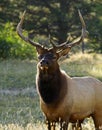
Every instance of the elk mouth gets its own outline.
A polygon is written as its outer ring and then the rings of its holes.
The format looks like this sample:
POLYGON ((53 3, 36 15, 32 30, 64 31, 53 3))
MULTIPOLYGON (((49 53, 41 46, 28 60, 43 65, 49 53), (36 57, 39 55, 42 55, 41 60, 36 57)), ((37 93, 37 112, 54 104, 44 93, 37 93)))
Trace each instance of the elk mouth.
POLYGON ((46 66, 42 66, 41 64, 40 69, 44 71, 44 70, 48 70, 48 66, 44 65, 46 66))
POLYGON ((38 68, 39 66, 39 69, 43 71, 47 71, 49 67, 47 66, 49 65, 42 63, 44 64, 40 63, 39 62, 38 68))
POLYGON ((49 63, 48 60, 44 59, 42 59, 39 64, 39 68, 42 70, 43 70, 47 71, 49 67, 49 63))
POLYGON ((41 64, 39 67, 41 71, 44 75, 43 76, 48 74, 48 66, 44 65, 42 66, 41 64))

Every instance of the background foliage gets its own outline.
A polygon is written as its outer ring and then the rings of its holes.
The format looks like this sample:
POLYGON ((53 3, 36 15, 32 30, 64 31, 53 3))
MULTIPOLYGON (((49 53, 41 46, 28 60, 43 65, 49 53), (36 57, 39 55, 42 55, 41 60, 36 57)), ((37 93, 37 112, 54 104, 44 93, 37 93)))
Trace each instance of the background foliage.
MULTIPOLYGON (((32 130, 45 130, 46 128, 42 121, 44 121, 44 118, 40 109, 39 105, 39 101, 35 86, 36 66, 37 63, 36 60, 28 60, 36 58, 36 53, 34 48, 19 38, 16 32, 16 26, 19 21, 24 10, 27 11, 23 28, 25 29, 24 34, 28 36, 33 40, 42 44, 48 45, 49 40, 48 38, 49 34, 55 39, 56 43, 60 44, 62 42, 66 41, 69 35, 71 35, 70 41, 74 39, 80 35, 81 29, 81 25, 77 11, 79 8, 84 18, 89 32, 89 36, 88 40, 85 45, 86 49, 89 53, 91 51, 102 53, 102 0, 18 0, 1 0, 0 3, 0 130, 8 129, 9 130, 23 130, 27 129, 32 130)), ((89 75, 94 77, 102 81, 102 54, 98 54, 94 53, 90 54, 83 54, 85 55, 79 54, 72 55, 62 63, 62 59, 60 63, 61 68, 65 70, 70 76, 82 76, 89 75)), ((94 125, 91 119, 86 119, 83 125, 83 130, 90 129, 94 129, 94 125), (87 125, 89 127, 84 127, 87 125)), ((77 49, 76 47, 73 49, 77 49)))
POLYGON ((25 20, 23 28, 28 31, 24 34, 28 34, 30 38, 38 42, 43 43, 48 43, 48 38, 49 34, 56 40, 58 44, 59 44, 66 41, 69 35, 71 35, 70 41, 71 40, 72 40, 80 35, 81 30, 81 26, 77 10, 80 9, 81 12, 85 20, 89 34, 89 39, 87 43, 85 44, 86 48, 90 50, 90 51, 94 51, 102 53, 102 23, 102 1, 98 0, 75 0, 77 1, 71 0, 48 0, 50 1, 44 0, 40 0, 36 1, 30 0, 29 1, 25 0, 18 0, 20 1, 12 0, 2 0, 0 3, 0 57, 6 58, 9 57, 20 57, 24 59, 25 58, 30 58, 35 57, 35 51, 31 46, 27 45, 19 38, 18 37, 16 33, 16 27, 23 12, 25 10, 27 11, 25 20))

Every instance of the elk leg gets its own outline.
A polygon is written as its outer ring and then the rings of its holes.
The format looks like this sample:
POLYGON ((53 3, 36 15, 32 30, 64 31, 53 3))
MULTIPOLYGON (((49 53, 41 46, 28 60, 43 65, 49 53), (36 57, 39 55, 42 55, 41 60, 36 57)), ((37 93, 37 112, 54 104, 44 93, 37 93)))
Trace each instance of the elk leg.
POLYGON ((65 122, 60 122, 60 130, 67 130, 68 126, 65 122))
POLYGON ((63 130, 67 130, 68 128, 68 122, 63 122, 63 130))
POLYGON ((60 118, 59 124, 60 122, 60 130, 63 130, 63 124, 62 126, 63 122, 60 118))
POLYGON ((52 122, 52 130, 55 130, 56 124, 55 122, 52 122))
POLYGON ((82 121, 77 121, 76 123, 72 123, 72 130, 82 130, 82 129, 81 125, 82 121))
POLYGON ((50 130, 51 130, 51 123, 48 119, 46 123, 47 125, 47 129, 50 130))
POLYGON ((76 126, 76 123, 72 123, 72 130, 75 130, 76 126))
POLYGON ((82 130, 81 122, 82 124, 83 120, 82 120, 78 121, 77 120, 76 129, 77 130, 82 130))
POLYGON ((102 112, 98 112, 100 113, 94 113, 96 114, 92 116, 95 126, 95 130, 102 130, 102 112))
POLYGON ((48 122, 48 130, 51 130, 51 124, 52 123, 48 122))

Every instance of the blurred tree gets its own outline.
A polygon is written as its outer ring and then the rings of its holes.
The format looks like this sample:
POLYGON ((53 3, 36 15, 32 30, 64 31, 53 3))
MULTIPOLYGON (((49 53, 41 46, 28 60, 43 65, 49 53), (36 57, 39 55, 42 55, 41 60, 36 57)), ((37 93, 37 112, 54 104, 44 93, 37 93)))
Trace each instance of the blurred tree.
POLYGON ((42 34, 47 36, 50 34, 58 40, 58 43, 61 43, 67 40, 68 32, 72 31, 72 28, 76 27, 77 30, 75 31, 79 31, 77 27, 78 27, 76 23, 80 23, 77 10, 80 9, 84 12, 81 13, 85 16, 90 10, 90 4, 87 3, 87 2, 79 0, 76 1, 72 0, 48 0, 50 1, 44 0, 33 1, 31 0, 27 1, 22 0, 18 1, 12 0, 3 0, 1 6, 1 8, 3 12, 0 13, 1 19, 3 19, 5 23, 8 20, 17 23, 18 19, 18 16, 20 16, 22 11, 26 9, 28 13, 26 16, 26 20, 25 25, 26 29, 30 30, 29 35, 34 36, 31 34, 37 34, 42 35, 42 34))
POLYGON ((31 4, 31 5, 27 7, 27 12, 29 13, 26 18, 32 20, 26 23, 27 24, 28 24, 31 25, 31 26, 28 27, 29 30, 34 29, 30 32, 36 34, 38 34, 43 35, 41 34, 48 36, 49 34, 53 37, 55 37, 59 44, 66 41, 68 36, 68 32, 71 32, 71 35, 73 36, 79 35, 81 27, 80 24, 80 22, 77 10, 79 9, 81 10, 83 15, 86 16, 89 11, 90 13, 90 9, 91 5, 84 1, 78 0, 76 2, 73 0, 55 0, 57 1, 52 0, 46 1, 48 0, 42 0, 44 1, 39 0, 36 4, 28 3, 31 4), (32 25, 33 24, 30 24, 31 22, 34 23, 32 27, 32 25), (28 17, 30 18, 27 18, 28 17))
POLYGON ((36 37, 43 35, 44 37, 48 37, 49 34, 56 39, 59 44, 66 41, 68 37, 69 31, 73 39, 80 35, 81 29, 81 25, 78 14, 77 10, 80 9, 83 16, 85 20, 87 26, 90 33, 90 38, 92 43, 93 40, 92 48, 98 45, 98 49, 101 50, 102 50, 102 40, 101 35, 102 37, 102 32, 100 26, 102 24, 101 15, 99 12, 100 9, 97 10, 97 7, 102 7, 102 2, 99 0, 75 0, 48 0, 34 0, 36 1, 31 0, 27 1, 28 0, 18 0, 20 1, 14 0, 2 0, 2 2, 0 2, 0 25, 4 26, 3 25, 4 23, 8 21, 13 22, 16 28, 17 23, 18 23, 22 13, 26 8, 27 12, 25 19, 24 26, 24 27, 29 33, 28 35, 32 38, 36 39, 36 37), (93 14, 97 12, 100 14, 96 15, 95 15, 93 14), (97 29, 97 34, 94 33, 97 29), (99 23, 97 26, 97 22, 99 23), (97 39, 95 36, 97 35, 97 39))
POLYGON ((92 10, 88 16, 88 20, 87 18, 88 23, 89 24, 87 24, 89 29, 87 30, 89 30, 90 38, 90 43, 92 44, 88 45, 92 48, 93 48, 94 51, 102 53, 102 1, 98 0, 96 0, 96 1, 92 3, 92 5, 91 10, 92 10))

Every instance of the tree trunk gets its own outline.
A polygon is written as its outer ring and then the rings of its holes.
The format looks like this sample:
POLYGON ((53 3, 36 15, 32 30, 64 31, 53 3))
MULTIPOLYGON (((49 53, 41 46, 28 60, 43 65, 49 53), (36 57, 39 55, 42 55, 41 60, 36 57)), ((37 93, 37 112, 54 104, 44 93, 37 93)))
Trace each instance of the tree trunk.
POLYGON ((68 26, 68 19, 66 15, 67 13, 68 15, 68 10, 67 1, 65 0, 60 0, 60 7, 59 11, 60 9, 59 14, 57 19, 58 19, 57 23, 58 21, 58 43, 60 44, 66 41, 67 40, 68 26))
POLYGON ((84 54, 85 47, 85 43, 83 41, 82 43, 82 53, 84 54))

